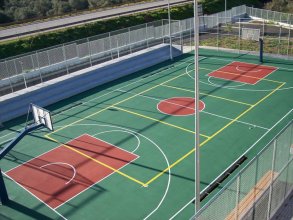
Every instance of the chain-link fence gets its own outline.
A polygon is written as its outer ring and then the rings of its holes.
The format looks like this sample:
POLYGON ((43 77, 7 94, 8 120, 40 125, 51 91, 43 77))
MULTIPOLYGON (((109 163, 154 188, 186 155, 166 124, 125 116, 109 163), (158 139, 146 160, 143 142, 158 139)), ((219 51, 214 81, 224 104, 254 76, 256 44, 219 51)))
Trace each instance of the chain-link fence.
POLYGON ((278 209, 282 203, 293 190, 293 121, 292 121, 242 170, 215 196, 201 209, 193 219, 202 220, 233 219, 270 219, 278 209))
MULTIPOLYGON (((237 16, 231 17, 220 17, 224 12, 209 16, 200 16, 200 25, 199 30, 200 34, 200 38, 199 42, 201 47, 210 47, 219 50, 228 49, 232 52, 258 54, 259 52, 259 42, 255 40, 244 38, 244 30, 257 30, 259 33, 259 38, 263 39, 264 43, 264 53, 267 55, 285 58, 288 59, 293 59, 293 23, 288 23, 287 19, 280 22, 271 22, 263 19, 253 18, 241 13, 237 16)), ((181 20, 181 26, 185 28, 183 31, 183 39, 185 51, 188 52, 194 50, 193 31, 193 20, 191 19, 181 20)), ((231 13, 231 11, 227 11, 227 15, 231 13)))
MULTIPOLYGON (((0 96, 38 84, 63 75, 69 74, 78 70, 123 56, 163 43, 170 44, 169 29, 169 23, 167 19, 153 22, 111 32, 41 50, 16 57, 0 60, 0 96)), ((264 41, 264 53, 273 55, 285 57, 289 59, 293 59, 293 16, 288 14, 247 7, 242 5, 223 12, 207 16, 200 16, 200 46, 214 48, 218 50, 228 49, 233 52, 258 53, 258 42, 250 39, 243 39, 243 30, 250 29, 254 29, 259 30, 260 36, 264 41)), ((171 21, 171 34, 172 44, 181 45, 186 53, 194 50, 194 18, 178 21, 171 21)))
POLYGON ((279 12, 269 10, 261 9, 250 7, 246 7, 246 12, 249 16, 253 17, 260 18, 264 19, 268 21, 280 22, 286 24, 292 24, 293 22, 293 16, 292 14, 279 12))
MULTIPOLYGON (((38 84, 63 75, 69 74, 78 70, 133 53, 140 50, 164 43, 169 43, 169 23, 165 20, 161 20, 119 30, 72 42, 37 51, 16 57, 9 58, 0 61, 0 96, 38 84)), ((172 21, 171 25, 172 35, 177 36, 181 29, 179 21, 172 21)))

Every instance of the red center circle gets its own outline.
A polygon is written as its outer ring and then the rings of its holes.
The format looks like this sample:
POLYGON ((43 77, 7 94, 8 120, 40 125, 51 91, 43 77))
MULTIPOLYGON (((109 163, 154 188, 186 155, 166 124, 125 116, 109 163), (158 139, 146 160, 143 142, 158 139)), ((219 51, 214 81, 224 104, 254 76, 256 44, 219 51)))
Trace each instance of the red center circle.
MULTIPOLYGON (((182 116, 191 115, 195 113, 194 107, 195 103, 195 99, 191 97, 175 97, 168 99, 164 100, 159 103, 158 103, 157 107, 159 111, 165 114, 171 115, 182 116)), ((199 103, 199 110, 202 111, 205 107, 205 106, 204 102, 200 100, 199 103)))

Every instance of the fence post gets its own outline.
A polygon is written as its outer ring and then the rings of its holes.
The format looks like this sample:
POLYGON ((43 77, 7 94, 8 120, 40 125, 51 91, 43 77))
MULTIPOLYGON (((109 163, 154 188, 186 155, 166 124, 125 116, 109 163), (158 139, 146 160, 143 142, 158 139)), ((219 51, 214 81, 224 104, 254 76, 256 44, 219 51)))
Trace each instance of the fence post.
POLYGON ((279 29, 279 33, 278 46, 278 53, 280 56, 280 52, 281 38, 282 26, 280 25, 279 29))
POLYGON ((237 179, 236 194, 236 205, 235 209, 236 207, 235 216, 235 220, 239 219, 238 218, 238 208, 240 193, 240 177, 242 176, 238 175, 237 179))
POLYGON ((12 93, 14 92, 13 89, 12 83, 11 80, 11 76, 9 75, 9 71, 7 63, 7 60, 5 60, 5 64, 8 75, 11 89, 12 93))
POLYGON ((183 45, 182 32, 182 27, 181 22, 179 19, 179 24, 180 38, 181 51, 183 54, 183 45))
POLYGON ((40 68, 39 59, 38 55, 38 51, 36 51, 36 58, 38 69, 38 70, 40 74, 41 83, 43 83, 43 80, 40 68))
POLYGON ((272 188, 274 176, 275 163, 276 149, 277 139, 275 139, 274 142, 273 147, 273 151, 272 166, 272 170, 271 181, 269 191, 269 197, 268 201, 267 214, 267 220, 269 220, 270 219, 271 203, 272 192, 273 188, 272 188))
POLYGON ((239 22, 238 20, 239 25, 239 29, 238 40, 238 54, 240 54, 241 44, 241 29, 240 18, 238 18, 239 22))
POLYGON ((146 22, 146 36, 147 48, 149 47, 148 36, 149 32, 148 34, 148 27, 146 22))
POLYGON ((65 48, 65 45, 63 44, 62 48, 64 60, 65 62, 67 74, 69 74, 69 72, 67 60, 65 48))
MULTIPOLYGON (((24 73, 23 72, 23 62, 22 61, 18 61, 21 66, 21 75, 22 75, 24 80, 25 88, 27 88, 27 85, 24 73)), ((16 62, 14 58, 14 63, 16 74, 17 72, 16 62)))
POLYGON ((52 65, 51 64, 49 54, 49 50, 46 51, 46 52, 48 60, 49 65, 48 66, 52 65))
POLYGON ((112 61, 113 60, 113 56, 112 45, 111 36, 111 32, 109 32, 109 41, 110 45, 111 57, 112 61))
POLYGON ((89 53, 90 66, 92 66, 92 63, 91 50, 89 38, 87 38, 87 42, 89 53))
MULTIPOLYGON (((287 192, 288 184, 288 176, 289 172, 290 168, 289 170, 290 162, 290 158, 291 150, 289 145, 289 153, 288 151, 289 156, 287 164, 286 180, 285 192, 284 197, 285 198, 292 192, 290 191, 287 192)), ((290 140, 292 144, 293 138, 293 124, 291 124, 290 127, 291 131, 290 132, 291 136, 290 134, 290 140)))
POLYGON ((263 38, 264 40, 265 30, 265 20, 263 20, 263 38))
MULTIPOLYGON (((289 59, 289 56, 290 44, 291 30, 292 26, 291 21, 290 19, 290 24, 288 21, 289 27, 288 39, 287 50, 287 59, 289 59)), ((287 16, 290 17, 290 16, 291 15, 287 16)), ((289 18, 288 19, 289 21, 289 18)))
POLYGON ((219 20, 219 15, 217 12, 217 23, 216 21, 217 25, 217 50, 219 50, 219 25, 220 27, 219 20))
POLYGON ((128 41, 129 39, 129 42, 130 53, 132 53, 131 41, 130 28, 129 26, 128 31, 129 35, 128 33, 129 37, 128 41))
POLYGON ((120 56, 119 45, 118 38, 117 39, 116 43, 117 41, 117 55, 119 59, 120 56))

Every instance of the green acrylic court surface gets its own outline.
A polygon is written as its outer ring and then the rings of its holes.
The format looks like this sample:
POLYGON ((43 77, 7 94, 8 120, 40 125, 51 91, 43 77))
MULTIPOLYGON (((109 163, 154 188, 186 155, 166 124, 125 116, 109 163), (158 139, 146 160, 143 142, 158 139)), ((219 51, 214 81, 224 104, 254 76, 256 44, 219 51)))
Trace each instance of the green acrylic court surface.
MULTIPOLYGON (((194 71, 193 54, 186 54, 177 58, 173 62, 169 61, 91 90, 47 107, 53 114, 54 131, 50 132, 45 129, 35 131, 26 136, 0 163, 10 200, 8 204, 0 207, 0 219, 161 219, 189 219, 194 213, 194 159, 194 71)), ((256 56, 204 50, 200 50, 199 74, 200 88, 200 143, 201 173, 200 186, 202 190, 246 151, 248 162, 293 117, 293 61, 266 58, 261 65, 256 56)), ((6 123, 0 133, 1 148, 11 140, 24 125, 24 117, 6 123)), ((216 192, 202 201, 203 206, 216 192)), ((239 171, 245 164, 235 171, 239 171)))

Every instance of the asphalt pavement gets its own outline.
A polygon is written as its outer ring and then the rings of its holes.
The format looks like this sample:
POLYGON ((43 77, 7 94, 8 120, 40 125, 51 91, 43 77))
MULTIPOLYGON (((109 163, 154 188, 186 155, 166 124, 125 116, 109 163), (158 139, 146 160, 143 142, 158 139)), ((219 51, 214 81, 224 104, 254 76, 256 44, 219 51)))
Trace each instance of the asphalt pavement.
MULTIPOLYGON (((20 25, 0 30, 0 40, 6 40, 16 38, 22 36, 35 34, 39 32, 50 31, 57 29, 63 28, 90 22, 103 19, 115 17, 123 15, 130 14, 137 12, 151 10, 157 8, 163 8, 168 6, 168 0, 156 0, 158 1, 151 2, 132 5, 123 6, 106 10, 95 11, 77 15, 73 16, 69 16, 45 21, 37 21, 32 23, 20 25)), ((170 0, 170 5, 176 5, 188 2, 193 2, 190 0, 170 0)))

